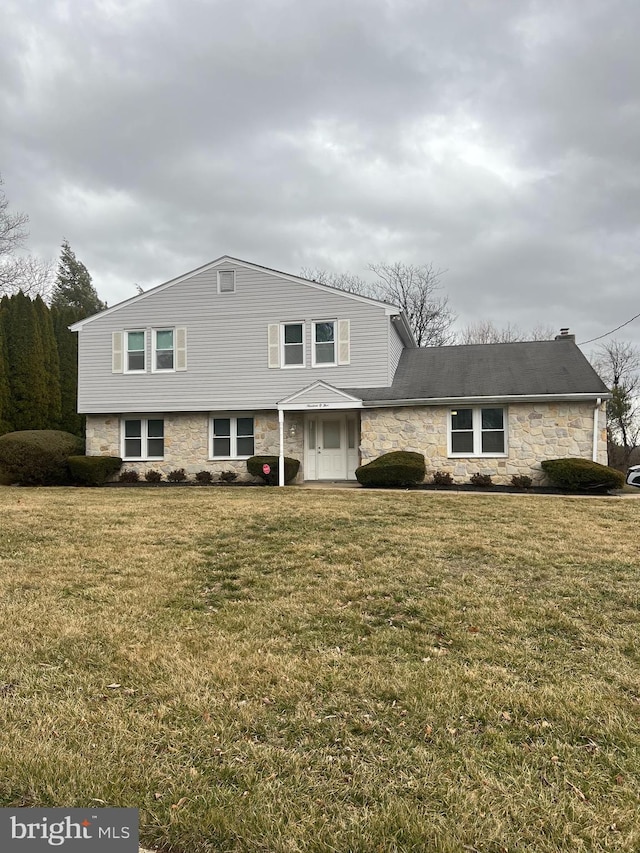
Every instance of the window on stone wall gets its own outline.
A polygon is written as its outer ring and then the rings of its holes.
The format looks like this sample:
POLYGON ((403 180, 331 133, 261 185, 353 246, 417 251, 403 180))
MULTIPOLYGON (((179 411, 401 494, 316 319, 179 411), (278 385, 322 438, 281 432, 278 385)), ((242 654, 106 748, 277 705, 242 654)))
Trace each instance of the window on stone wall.
POLYGON ((502 407, 461 407, 450 410, 448 428, 448 456, 506 456, 506 410, 502 407))
POLYGON ((121 454, 123 459, 128 460, 160 459, 164 458, 164 420, 160 418, 125 418, 122 422, 122 445, 121 454))
POLYGON ((224 415, 211 417, 211 459, 243 459, 254 455, 254 416, 238 415, 224 415))

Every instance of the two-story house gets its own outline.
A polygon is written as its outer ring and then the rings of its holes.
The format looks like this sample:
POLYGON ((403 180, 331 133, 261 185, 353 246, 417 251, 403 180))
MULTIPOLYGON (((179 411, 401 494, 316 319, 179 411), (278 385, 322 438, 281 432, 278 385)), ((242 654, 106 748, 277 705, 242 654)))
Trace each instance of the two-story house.
POLYGON ((428 472, 448 470, 458 482, 477 472, 490 473, 497 482, 507 482, 513 474, 527 474, 540 481, 542 459, 580 455, 606 464, 605 401, 610 395, 569 334, 561 334, 554 341, 417 348, 406 319, 398 307, 226 256, 71 326, 79 335, 79 411, 87 416, 87 454, 122 456, 128 467, 140 470, 235 471, 247 477, 245 460, 256 453, 295 456, 301 463, 298 480, 353 480, 357 466, 391 450, 413 450, 425 454, 428 472))

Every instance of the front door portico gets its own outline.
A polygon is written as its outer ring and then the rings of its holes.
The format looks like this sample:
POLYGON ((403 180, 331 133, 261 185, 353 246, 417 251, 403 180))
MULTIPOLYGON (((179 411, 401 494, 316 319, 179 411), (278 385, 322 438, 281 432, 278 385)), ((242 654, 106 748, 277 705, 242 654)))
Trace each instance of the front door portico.
POLYGON ((359 464, 360 422, 359 411, 362 407, 362 400, 319 380, 278 403, 281 419, 281 435, 284 430, 284 418, 287 412, 304 412, 304 480, 355 480, 355 471, 359 464))
POLYGON ((320 413, 306 414, 305 419, 305 457, 304 474, 306 480, 340 480, 355 479, 355 471, 359 463, 359 413, 351 411, 327 411, 320 413))

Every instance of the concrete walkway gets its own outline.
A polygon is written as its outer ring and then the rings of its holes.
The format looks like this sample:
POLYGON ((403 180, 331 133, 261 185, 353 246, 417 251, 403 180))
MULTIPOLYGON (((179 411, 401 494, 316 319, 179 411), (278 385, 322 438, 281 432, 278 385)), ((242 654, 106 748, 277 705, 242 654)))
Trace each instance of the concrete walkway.
POLYGON ((435 495, 450 494, 457 495, 504 496, 508 497, 531 496, 549 498, 582 498, 591 499, 616 498, 629 499, 640 498, 640 489, 629 491, 615 490, 606 495, 600 494, 571 494, 570 492, 549 494, 516 490, 507 492, 492 491, 492 489, 458 489, 454 486, 449 488, 435 489, 404 489, 400 488, 390 489, 363 488, 357 481, 350 481, 339 480, 335 481, 307 481, 301 484, 290 485, 286 487, 307 490, 333 490, 360 489, 364 491, 374 491, 391 493, 397 491, 406 492, 410 491, 417 494, 428 495, 435 495))

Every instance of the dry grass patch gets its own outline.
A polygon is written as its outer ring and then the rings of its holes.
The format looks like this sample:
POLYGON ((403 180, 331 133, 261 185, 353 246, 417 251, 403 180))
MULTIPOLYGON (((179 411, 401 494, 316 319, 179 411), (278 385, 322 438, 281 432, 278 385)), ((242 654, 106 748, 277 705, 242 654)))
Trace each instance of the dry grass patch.
POLYGON ((0 726, 0 796, 3 805, 139 806, 143 843, 177 851, 462 851, 633 851, 640 847, 637 811, 639 684, 637 503, 629 501, 426 494, 279 490, 108 490, 0 489, 3 524, 0 533, 0 726))

